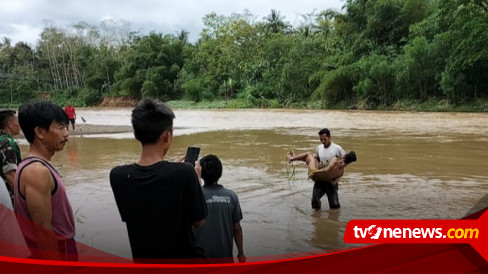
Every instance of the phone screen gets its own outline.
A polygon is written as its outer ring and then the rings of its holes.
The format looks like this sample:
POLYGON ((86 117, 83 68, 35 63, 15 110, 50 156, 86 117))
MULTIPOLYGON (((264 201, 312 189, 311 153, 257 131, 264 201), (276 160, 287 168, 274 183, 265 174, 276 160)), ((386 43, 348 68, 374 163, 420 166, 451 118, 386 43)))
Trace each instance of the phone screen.
POLYGON ((200 147, 193 147, 191 146, 187 148, 187 152, 184 161, 193 165, 193 167, 199 156, 200 151, 200 147))

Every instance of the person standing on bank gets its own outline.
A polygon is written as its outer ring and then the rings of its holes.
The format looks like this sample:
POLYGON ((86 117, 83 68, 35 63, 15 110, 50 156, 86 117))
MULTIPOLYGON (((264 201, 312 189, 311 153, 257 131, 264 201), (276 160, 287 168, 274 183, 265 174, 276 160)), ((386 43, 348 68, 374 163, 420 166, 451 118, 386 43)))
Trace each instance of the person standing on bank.
POLYGON ((16 113, 14 110, 2 110, 0 113, 0 165, 1 163, 0 177, 4 180, 13 205, 14 191, 14 179, 16 170, 18 165, 22 161, 19 147, 13 138, 14 137, 20 134, 20 127, 16 113))
POLYGON ((205 258, 205 252, 197 247, 193 228, 199 228, 204 224, 207 210, 198 177, 199 168, 186 163, 175 163, 166 161, 165 156, 170 148, 173 140, 173 120, 175 116, 172 110, 159 100, 145 98, 140 101, 132 112, 132 122, 135 138, 142 144, 142 152, 138 162, 113 168, 110 173, 110 182, 115 199, 122 221, 126 223, 132 254, 135 262, 158 262, 153 259, 205 258))
MULTIPOLYGON (((329 129, 325 128, 318 132, 321 144, 317 146, 315 156, 319 162, 318 170, 325 167, 335 158, 341 159, 345 157, 345 152, 342 147, 332 142, 331 141, 331 137, 329 129)), ((325 193, 328 198, 330 209, 336 209, 340 208, 338 193, 338 181, 334 183, 327 181, 315 181, 314 184, 311 202, 312 208, 317 211, 321 209, 321 199, 325 193)), ((289 153, 288 156, 288 162, 299 161, 306 161, 309 152, 296 155, 289 153)))
MULTIPOLYGON (((70 124, 71 123, 73 131, 75 131, 75 127, 76 113, 75 109, 72 105, 71 102, 68 102, 68 105, 67 105, 64 110, 68 116, 70 124)), ((69 124, 68 126, 68 131, 69 129, 69 124)))
POLYGON ((218 157, 214 155, 207 155, 197 162, 201 167, 201 177, 204 181, 203 191, 208 210, 208 213, 205 224, 195 232, 197 240, 197 245, 203 248, 209 258, 226 258, 228 262, 233 262, 233 239, 237 247, 237 257, 240 263, 246 261, 243 249, 243 235, 240 223, 243 217, 239 202, 238 197, 232 190, 224 188, 218 182, 222 174, 222 164, 218 157))
POLYGON ((15 198, 15 210, 20 227, 28 245, 33 251, 33 258, 76 261, 78 257, 75 240, 75 224, 73 212, 67 196, 64 184, 59 174, 50 162, 55 153, 62 150, 67 142, 69 134, 67 130, 68 122, 68 117, 61 107, 46 101, 42 101, 21 106, 18 114, 19 124, 29 144, 28 157, 21 162, 17 169, 14 186, 15 198))

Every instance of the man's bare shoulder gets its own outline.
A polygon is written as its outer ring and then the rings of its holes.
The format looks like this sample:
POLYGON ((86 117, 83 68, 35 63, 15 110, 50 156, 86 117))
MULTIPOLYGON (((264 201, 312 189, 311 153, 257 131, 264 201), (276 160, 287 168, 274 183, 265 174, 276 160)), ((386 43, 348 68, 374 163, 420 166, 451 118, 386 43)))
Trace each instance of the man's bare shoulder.
POLYGON ((22 171, 20 179, 23 183, 28 184, 34 183, 39 184, 52 184, 52 177, 50 171, 46 166, 39 162, 33 162, 25 167, 22 171))

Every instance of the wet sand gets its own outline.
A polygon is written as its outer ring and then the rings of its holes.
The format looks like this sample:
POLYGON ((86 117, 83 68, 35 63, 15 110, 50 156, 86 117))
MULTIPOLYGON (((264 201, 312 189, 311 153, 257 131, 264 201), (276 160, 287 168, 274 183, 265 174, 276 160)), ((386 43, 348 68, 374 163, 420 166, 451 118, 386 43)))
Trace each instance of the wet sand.
MULTIPOLYGON (((78 136, 96 134, 109 134, 124 133, 128 133, 133 132, 133 130, 131 126, 114 125, 98 125, 88 124, 85 124, 81 125, 76 125, 76 127, 74 131, 72 129, 71 124, 69 130, 69 135, 72 136, 78 136)), ((20 132, 19 136, 20 138, 24 138, 24 136, 22 132, 20 132)))
POLYGON ((103 125, 83 124, 78 124, 73 132, 72 128, 70 124, 69 132, 70 136, 74 136, 94 134, 102 134, 123 133, 132 132, 133 130, 131 126, 115 125, 103 125))

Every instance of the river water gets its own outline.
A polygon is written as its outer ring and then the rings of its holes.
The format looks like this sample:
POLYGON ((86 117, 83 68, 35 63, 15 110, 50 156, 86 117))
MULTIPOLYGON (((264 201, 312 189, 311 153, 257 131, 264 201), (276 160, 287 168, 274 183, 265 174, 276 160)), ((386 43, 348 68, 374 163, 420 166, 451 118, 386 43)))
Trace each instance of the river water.
MULTIPOLYGON (((488 115, 469 113, 419 113, 397 112, 284 110, 176 110, 174 141, 166 159, 175 160, 184 154, 188 145, 202 146, 201 154, 217 154, 221 159, 225 169, 220 183, 235 191, 239 196, 244 217, 241 223, 244 235, 244 248, 247 256, 258 256, 301 253, 351 247, 342 240, 347 222, 353 219, 460 219, 482 198, 488 193, 488 164, 487 160, 488 128, 488 115), (285 157, 287 151, 304 152, 313 150, 319 143, 317 132, 324 127, 331 129, 332 141, 340 145, 347 151, 355 150, 359 161, 350 165, 340 183, 339 192, 341 206, 340 210, 328 210, 326 197, 322 198, 323 210, 316 213, 311 207, 310 201, 313 184, 307 177, 305 163, 286 164, 285 157)), ((108 179, 109 170, 116 165, 131 163, 138 160, 140 146, 131 134, 102 134, 71 138, 64 150, 54 156, 53 162, 64 178, 75 215, 78 241, 110 253, 125 257, 131 256, 126 229, 119 216, 108 179)), ((80 109, 76 112, 90 124, 107 125, 130 125, 130 109, 80 109)), ((77 131, 84 127, 80 122, 77 131)), ((24 143, 22 150, 27 151, 24 143)))

